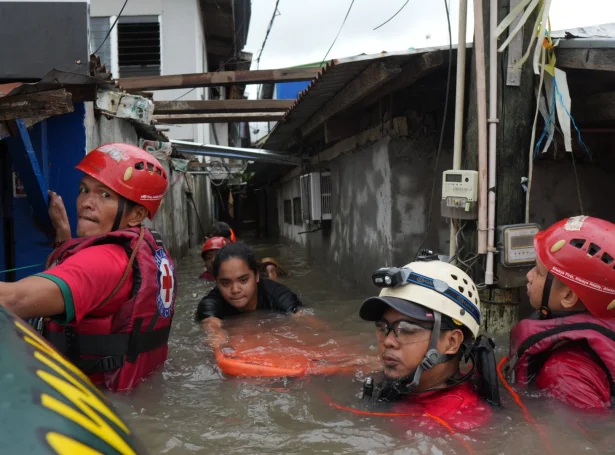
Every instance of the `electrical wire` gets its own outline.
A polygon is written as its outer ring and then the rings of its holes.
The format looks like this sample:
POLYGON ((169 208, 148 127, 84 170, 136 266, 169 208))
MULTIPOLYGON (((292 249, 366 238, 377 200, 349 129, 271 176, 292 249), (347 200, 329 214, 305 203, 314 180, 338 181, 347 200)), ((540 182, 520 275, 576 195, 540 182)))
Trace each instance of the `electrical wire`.
POLYGON ((194 87, 178 97, 173 100, 174 101, 176 101, 191 93, 199 87, 194 87))
POLYGON ((576 182, 577 194, 579 201, 581 215, 584 215, 584 210, 583 201, 581 193, 580 184, 577 169, 575 155, 574 157, 574 152, 575 151, 571 152, 571 156, 572 160, 574 173, 576 182))
POLYGON ((378 26, 373 29, 374 31, 380 28, 388 23, 398 15, 405 7, 409 2, 411 0, 406 0, 406 1, 398 11, 392 16, 384 22, 378 26))
POLYGON ((427 223, 424 236, 415 254, 414 259, 418 256, 429 234, 431 223, 436 186, 438 180, 437 176, 439 160, 441 153, 445 131, 446 119, 448 111, 449 98, 451 82, 452 64, 452 55, 453 51, 452 42, 452 37, 449 8, 446 0, 445 0, 444 1, 447 19, 449 39, 449 59, 446 89, 443 118, 438 147, 435 159, 433 177, 430 200, 427 219, 427 223))
POLYGON ((321 62, 321 66, 322 66, 326 59, 336 42, 344 26, 352 8, 355 0, 351 0, 351 2, 344 19, 338 32, 336 36, 324 57, 321 62))
POLYGON ((122 13, 128 2, 128 0, 125 0, 125 1, 119 13, 102 42, 93 54, 97 54, 104 44, 109 37, 114 28, 119 20, 120 16, 121 17, 122 13))
POLYGON ((189 198, 192 202, 198 222, 199 222, 199 226, 204 237, 206 237, 206 234, 200 217, 198 211, 198 209, 194 200, 194 194, 186 176, 186 173, 183 173, 184 179, 189 190, 190 194, 189 198))
MULTIPOLYGON (((174 101, 176 101, 186 96, 198 88, 201 88, 199 87, 194 87, 178 97, 173 100, 174 101)), ((218 67, 214 72, 218 72, 223 68, 232 60, 236 57, 233 57, 235 56, 231 57, 225 62, 218 67)))
POLYGON ((278 9, 279 1, 281 0, 276 0, 276 2, 273 14, 269 23, 263 43, 259 52, 258 58, 256 59, 257 67, 257 71, 258 69, 260 64, 260 60, 264 49, 273 24, 275 19, 279 14, 278 13, 278 9))

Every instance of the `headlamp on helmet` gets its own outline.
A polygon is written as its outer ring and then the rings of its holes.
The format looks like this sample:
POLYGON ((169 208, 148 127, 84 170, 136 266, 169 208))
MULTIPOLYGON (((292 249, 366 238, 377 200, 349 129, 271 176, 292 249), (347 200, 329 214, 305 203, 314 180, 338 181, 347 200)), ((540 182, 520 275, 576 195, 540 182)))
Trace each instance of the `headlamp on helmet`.
POLYGON ((380 288, 393 288, 407 284, 407 280, 412 272, 410 268, 384 267, 386 268, 381 268, 372 274, 372 281, 374 285, 380 288))

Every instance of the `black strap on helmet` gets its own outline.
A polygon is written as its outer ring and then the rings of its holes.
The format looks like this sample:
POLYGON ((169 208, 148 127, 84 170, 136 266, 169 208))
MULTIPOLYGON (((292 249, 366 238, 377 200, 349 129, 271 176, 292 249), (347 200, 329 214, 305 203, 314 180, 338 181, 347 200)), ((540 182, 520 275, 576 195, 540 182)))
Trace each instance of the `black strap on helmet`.
POLYGON ((416 388, 419 384, 421 375, 424 371, 432 369, 435 366, 439 364, 445 363, 452 359, 454 356, 440 353, 437 348, 438 342, 440 336, 441 320, 441 313, 434 310, 434 324, 428 349, 423 359, 418 367, 415 371, 411 382, 406 387, 409 392, 416 388))
POLYGON ((542 320, 551 318, 552 312, 549 306, 550 294, 554 276, 548 271, 544 284, 542 296, 541 305, 539 309, 540 319, 542 320))
POLYGON ((481 334, 470 348, 470 354, 474 356, 474 360, 479 374, 477 380, 478 381, 477 388, 480 396, 486 400, 490 404, 494 406, 500 406, 501 402, 499 392, 499 384, 497 372, 497 364, 494 351, 495 347, 495 343, 489 338, 481 334))
POLYGON ((121 221, 125 212, 126 202, 125 198, 121 196, 119 196, 118 204, 118 208, 114 221, 112 229, 112 231, 115 231, 119 229, 121 221))

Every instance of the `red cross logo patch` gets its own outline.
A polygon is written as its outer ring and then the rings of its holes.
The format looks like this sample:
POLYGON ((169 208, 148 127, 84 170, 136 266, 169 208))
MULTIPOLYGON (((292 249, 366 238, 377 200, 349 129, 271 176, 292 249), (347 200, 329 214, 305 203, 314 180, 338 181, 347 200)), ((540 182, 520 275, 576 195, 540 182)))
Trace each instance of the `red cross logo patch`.
POLYGON ((157 304, 160 315, 165 318, 170 316, 173 311, 173 303, 175 298, 176 288, 176 280, 173 266, 164 249, 158 249, 155 254, 155 259, 158 269, 157 278, 159 290, 157 298, 157 304))

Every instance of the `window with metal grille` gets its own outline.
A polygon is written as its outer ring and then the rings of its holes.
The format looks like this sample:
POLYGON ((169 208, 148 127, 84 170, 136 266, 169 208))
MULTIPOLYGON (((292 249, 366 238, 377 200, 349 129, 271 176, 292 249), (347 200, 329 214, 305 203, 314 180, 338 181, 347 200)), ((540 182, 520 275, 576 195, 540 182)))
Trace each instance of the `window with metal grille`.
POLYGON ((155 76, 161 74, 160 29, 160 24, 157 16, 134 16, 130 17, 120 17, 117 26, 118 60, 120 77, 144 76, 155 76))
POLYGON ((300 226, 304 225, 303 224, 302 214, 301 197, 297 197, 292 199, 293 207, 293 216, 294 224, 300 226))
POLYGON ((287 224, 292 224, 293 222, 292 215, 293 217, 292 208, 292 201, 289 199, 285 200, 284 201, 284 222, 287 224))

